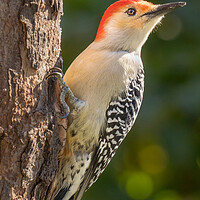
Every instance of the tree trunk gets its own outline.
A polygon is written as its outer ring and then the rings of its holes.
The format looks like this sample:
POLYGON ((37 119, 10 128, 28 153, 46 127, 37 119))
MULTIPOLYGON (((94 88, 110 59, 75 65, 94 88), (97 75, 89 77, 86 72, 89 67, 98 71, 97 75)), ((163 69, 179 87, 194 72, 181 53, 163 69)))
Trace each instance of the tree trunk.
MULTIPOLYGON (((59 126, 54 107, 56 103, 56 94, 54 94, 56 87, 56 81, 52 78, 48 81, 45 80, 45 76, 49 69, 53 67, 62 65, 62 59, 60 55, 61 32, 60 25, 60 18, 62 14, 62 0, 0 0, 0 103, 0 200, 19 199, 46 199, 55 176, 58 165, 58 161, 57 156, 62 146, 59 135, 63 128, 59 126)), ((57 105, 57 111, 60 111, 57 105)))

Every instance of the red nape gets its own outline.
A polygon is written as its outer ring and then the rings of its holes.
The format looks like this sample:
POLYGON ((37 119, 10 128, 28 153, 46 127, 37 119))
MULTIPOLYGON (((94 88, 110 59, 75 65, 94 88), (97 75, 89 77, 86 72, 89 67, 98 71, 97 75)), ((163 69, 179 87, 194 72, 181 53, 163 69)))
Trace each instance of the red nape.
POLYGON ((104 32, 104 27, 110 17, 122 7, 132 3, 134 2, 138 2, 140 0, 121 0, 119 1, 118 1, 108 7, 103 16, 100 23, 97 33, 95 40, 96 41, 102 38, 103 38, 105 31, 104 32))

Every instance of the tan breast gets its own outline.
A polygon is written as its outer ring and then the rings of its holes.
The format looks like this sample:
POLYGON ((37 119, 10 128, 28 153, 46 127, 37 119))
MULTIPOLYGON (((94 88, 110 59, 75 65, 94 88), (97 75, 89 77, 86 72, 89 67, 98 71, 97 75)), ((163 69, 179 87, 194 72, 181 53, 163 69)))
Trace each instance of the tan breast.
POLYGON ((96 48, 93 42, 83 53, 79 55, 71 65, 67 71, 64 77, 65 81, 72 91, 76 97, 86 102, 85 107, 75 118, 76 118, 70 126, 70 128, 78 127, 80 134, 73 138, 74 141, 81 140, 80 143, 85 143, 92 138, 94 138, 94 143, 98 142, 99 134, 100 130, 105 122, 105 114, 108 107, 109 103, 113 97, 118 96, 126 88, 126 84, 130 77, 134 78, 135 74, 137 73, 137 69, 138 61, 133 57, 125 52, 110 52, 107 50, 100 50, 96 48))

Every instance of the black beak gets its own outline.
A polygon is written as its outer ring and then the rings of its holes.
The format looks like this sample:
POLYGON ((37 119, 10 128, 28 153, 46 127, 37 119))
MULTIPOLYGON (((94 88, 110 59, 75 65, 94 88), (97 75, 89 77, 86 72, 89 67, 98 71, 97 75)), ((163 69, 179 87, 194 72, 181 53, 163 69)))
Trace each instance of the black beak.
POLYGON ((174 3, 169 3, 160 5, 156 5, 158 6, 154 9, 142 15, 143 16, 148 16, 152 18, 157 16, 161 16, 166 14, 177 8, 182 7, 186 5, 186 2, 176 2, 174 3))

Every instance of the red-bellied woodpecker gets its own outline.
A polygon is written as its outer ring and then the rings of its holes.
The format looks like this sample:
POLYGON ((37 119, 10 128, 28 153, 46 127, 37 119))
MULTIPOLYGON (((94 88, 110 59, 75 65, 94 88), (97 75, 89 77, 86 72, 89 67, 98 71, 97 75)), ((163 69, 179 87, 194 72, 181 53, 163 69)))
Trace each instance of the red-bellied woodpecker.
MULTIPOLYGON (((165 14, 176 8, 184 6, 185 2, 180 2, 157 5, 141 0, 120 0, 111 5, 105 12, 100 23, 95 40, 76 58, 67 71, 64 77, 64 82, 61 77, 57 76, 65 92, 61 96, 61 100, 67 109, 65 99, 71 111, 68 117, 68 128, 66 132, 66 143, 60 159, 60 166, 53 187, 52 198, 55 200, 80 200, 87 189, 95 182, 111 160, 119 146, 133 125, 138 114, 142 102, 144 89, 144 71, 142 61, 140 56, 142 47, 151 32, 154 28, 161 20, 165 14)), ((51 74, 59 75, 59 71, 51 74)))

